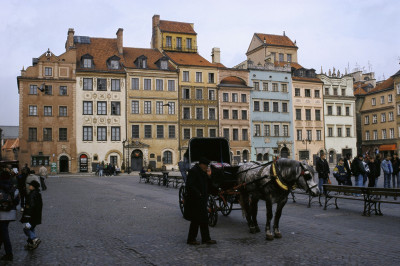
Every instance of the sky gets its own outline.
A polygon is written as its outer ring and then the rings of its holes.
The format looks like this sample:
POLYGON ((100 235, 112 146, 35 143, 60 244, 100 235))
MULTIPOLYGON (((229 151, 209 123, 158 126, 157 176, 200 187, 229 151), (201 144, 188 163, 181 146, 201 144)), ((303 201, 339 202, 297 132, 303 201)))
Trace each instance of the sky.
POLYGON ((21 69, 31 66, 32 58, 41 56, 48 48, 56 55, 64 54, 68 28, 74 28, 75 35, 108 38, 116 38, 117 28, 124 28, 123 43, 124 47, 150 48, 152 15, 159 14, 161 20, 167 20, 194 23, 194 28, 197 33, 197 42, 200 55, 211 61, 211 49, 218 46, 221 50, 221 62, 228 67, 232 67, 247 59, 245 55, 254 32, 283 35, 283 31, 292 41, 296 40, 298 48, 298 61, 303 67, 316 69, 319 74, 322 67, 326 73, 334 67, 344 73, 347 67, 351 72, 356 68, 369 72, 374 72, 377 80, 386 79, 400 70, 400 15, 400 1, 396 0, 302 0, 287 0, 283 1, 259 0, 248 1, 238 0, 212 0, 190 1, 172 0, 164 1, 146 0, 74 0, 64 1, 42 0, 0 0, 0 53, 3 61, 0 65, 0 90, 2 97, 0 105, 0 125, 18 125, 19 97, 16 78, 21 74, 21 69))

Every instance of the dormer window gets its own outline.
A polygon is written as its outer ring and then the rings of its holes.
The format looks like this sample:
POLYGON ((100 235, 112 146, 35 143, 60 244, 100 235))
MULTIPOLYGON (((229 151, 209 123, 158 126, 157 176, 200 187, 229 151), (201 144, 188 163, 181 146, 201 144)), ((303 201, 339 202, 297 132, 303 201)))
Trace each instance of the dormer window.
POLYGON ((143 68, 141 69, 147 68, 147 57, 143 55, 139 56, 135 61, 136 62, 134 62, 138 69, 139 68, 143 68))
POLYGON ((86 54, 81 57, 81 67, 86 68, 93 68, 94 66, 93 62, 93 58, 90 54, 86 54))
POLYGON ((107 61, 107 65, 109 69, 117 70, 120 69, 120 58, 116 56, 114 56, 110 57, 107 61))
POLYGON ((168 57, 165 56, 161 58, 155 63, 160 69, 164 70, 167 70, 168 68, 168 57))

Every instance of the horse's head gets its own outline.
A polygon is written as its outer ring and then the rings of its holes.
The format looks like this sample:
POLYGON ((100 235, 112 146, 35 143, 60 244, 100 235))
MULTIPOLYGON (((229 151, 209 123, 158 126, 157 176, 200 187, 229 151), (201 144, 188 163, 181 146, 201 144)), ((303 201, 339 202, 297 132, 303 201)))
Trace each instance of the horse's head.
POLYGON ((314 181, 314 175, 315 173, 313 167, 309 165, 304 161, 300 162, 299 161, 300 167, 300 175, 298 179, 297 180, 297 185, 302 189, 306 191, 306 193, 310 193, 312 196, 316 196, 319 194, 319 190, 318 186, 314 181))

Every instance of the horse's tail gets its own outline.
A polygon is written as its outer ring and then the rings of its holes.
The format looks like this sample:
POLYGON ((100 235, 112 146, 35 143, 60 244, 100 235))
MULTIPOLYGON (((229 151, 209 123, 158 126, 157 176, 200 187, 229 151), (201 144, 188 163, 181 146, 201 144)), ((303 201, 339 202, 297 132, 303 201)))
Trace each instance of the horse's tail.
MULTIPOLYGON (((242 217, 245 218, 246 218, 246 209, 247 209, 245 205, 246 204, 244 198, 246 193, 245 193, 242 191, 240 192, 239 203, 241 207, 242 213, 242 217)), ((248 200, 247 203, 248 205, 248 200)), ((248 198, 248 195, 247 196, 248 198)))

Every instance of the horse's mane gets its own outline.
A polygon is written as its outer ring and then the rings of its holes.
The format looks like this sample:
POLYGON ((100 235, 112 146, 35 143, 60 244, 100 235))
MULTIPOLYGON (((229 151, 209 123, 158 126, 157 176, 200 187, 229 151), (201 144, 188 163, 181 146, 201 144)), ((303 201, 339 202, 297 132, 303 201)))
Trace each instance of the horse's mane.
POLYGON ((287 177, 296 176, 300 170, 300 165, 298 161, 289 159, 288 159, 283 158, 276 161, 276 164, 280 172, 280 175, 283 177, 287 177))

